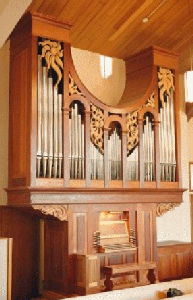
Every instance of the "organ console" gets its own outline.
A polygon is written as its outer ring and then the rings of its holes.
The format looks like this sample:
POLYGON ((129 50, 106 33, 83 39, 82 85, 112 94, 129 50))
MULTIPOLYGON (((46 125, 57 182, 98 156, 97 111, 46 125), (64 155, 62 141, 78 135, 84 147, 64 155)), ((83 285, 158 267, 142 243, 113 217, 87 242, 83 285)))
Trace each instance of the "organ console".
POLYGON ((156 261, 156 207, 168 204, 168 207, 174 207, 182 201, 182 192, 180 170, 179 98, 178 91, 178 70, 177 55, 161 48, 151 47, 129 58, 126 62, 127 83, 122 98, 116 107, 106 105, 89 93, 78 77, 70 53, 69 24, 64 24, 55 19, 29 12, 20 21, 11 35, 10 106, 9 185, 7 189, 9 205, 32 212, 45 220, 44 251, 45 262, 44 277, 44 293, 54 292, 60 294, 84 294, 98 292, 104 289, 106 269, 111 270, 114 288, 139 285, 157 281, 156 261), (153 280, 148 279, 150 270, 154 273, 153 280), (119 272, 114 268, 119 264, 119 272))

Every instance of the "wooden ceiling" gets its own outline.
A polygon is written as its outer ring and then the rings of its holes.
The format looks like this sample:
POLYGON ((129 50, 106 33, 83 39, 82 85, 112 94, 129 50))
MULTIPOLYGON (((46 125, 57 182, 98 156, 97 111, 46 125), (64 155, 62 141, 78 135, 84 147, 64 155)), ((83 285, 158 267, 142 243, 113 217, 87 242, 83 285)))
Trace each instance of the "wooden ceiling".
POLYGON ((181 54, 180 61, 180 71, 183 72, 190 69, 190 51, 193 55, 193 0, 131 0, 133 1, 125 0, 33 0, 31 5, 30 10, 52 16, 63 22, 69 22, 72 24, 71 37, 71 43, 73 47, 84 49, 106 55, 125 59, 129 56, 141 50, 153 45, 159 46, 181 54), (143 23, 142 19, 148 16, 150 15, 148 23, 143 23), (149 14, 156 10, 152 15, 149 14))

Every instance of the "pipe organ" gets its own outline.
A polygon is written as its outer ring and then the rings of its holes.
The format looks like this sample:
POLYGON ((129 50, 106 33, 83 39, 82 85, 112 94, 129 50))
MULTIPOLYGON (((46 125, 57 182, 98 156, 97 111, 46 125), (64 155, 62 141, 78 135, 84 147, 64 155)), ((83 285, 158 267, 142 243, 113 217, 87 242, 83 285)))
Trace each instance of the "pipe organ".
POLYGON ((118 288, 122 286, 133 286, 155 282, 157 277, 156 260, 156 208, 173 208, 181 203, 183 191, 181 184, 180 167, 180 131, 178 77, 178 56, 164 49, 152 47, 126 59, 126 86, 122 97, 117 107, 109 106, 93 96, 86 88, 77 75, 71 56, 69 34, 71 26, 52 18, 34 13, 28 12, 20 21, 11 35, 10 101, 9 154, 9 185, 6 190, 8 194, 8 204, 34 214, 37 218, 44 219, 45 226, 44 243, 44 293, 51 291, 60 294, 84 294, 98 292, 104 289, 105 276, 107 276, 108 288, 118 288), (120 273, 115 269, 118 264, 120 273))

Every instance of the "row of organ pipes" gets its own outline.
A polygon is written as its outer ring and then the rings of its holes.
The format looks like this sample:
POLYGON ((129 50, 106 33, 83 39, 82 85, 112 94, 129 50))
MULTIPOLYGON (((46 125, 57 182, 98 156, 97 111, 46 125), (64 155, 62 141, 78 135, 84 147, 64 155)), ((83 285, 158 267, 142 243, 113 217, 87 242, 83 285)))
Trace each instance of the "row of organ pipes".
MULTIPOLYGON (((38 119, 37 158, 37 177, 48 178, 62 178, 63 174, 62 170, 63 166, 63 133, 62 106, 63 96, 55 82, 53 71, 47 69, 45 62, 40 54, 38 57, 38 119)), ((159 109, 159 116, 160 120, 159 129, 160 159, 160 176, 162 181, 176 181, 175 130, 173 94, 172 92, 165 99, 159 109)), ((71 179, 85 179, 85 140, 84 107, 79 101, 75 101, 71 104, 69 118, 69 137, 70 150, 69 154, 70 176, 71 179)), ((147 113, 144 115, 143 130, 143 138, 142 136, 144 159, 144 177, 145 181, 155 181, 155 145, 154 122, 152 113, 147 113)), ((109 176, 110 180, 122 180, 122 145, 120 124, 112 124, 110 133, 108 137, 108 154, 109 176)), ((104 155, 90 139, 91 180, 104 180, 104 155)), ((139 148, 137 144, 134 149, 127 155, 127 179, 131 181, 139 180, 139 158, 138 156, 139 148)))
POLYGON ((155 161, 155 157, 154 152, 155 154, 154 147, 154 131, 152 119, 153 116, 150 114, 145 114, 143 130, 143 143, 144 163, 144 180, 147 181, 151 181, 155 180, 154 172, 155 168, 154 169, 155 161))
POLYGON ((75 179, 83 179, 84 177, 84 162, 85 164, 84 157, 84 125, 81 112, 79 112, 79 108, 78 104, 73 102, 71 106, 71 115, 69 119, 69 126, 70 146, 70 178, 75 179))
POLYGON ((173 93, 171 90, 171 95, 166 97, 165 101, 160 109, 160 121, 159 132, 160 154, 160 159, 161 175, 160 173, 161 180, 166 181, 173 181, 173 183, 176 179, 176 163, 175 142, 175 131, 174 110, 173 97, 173 93))
POLYGON ((58 90, 58 86, 54 85, 53 78, 51 72, 48 72, 47 67, 43 63, 41 55, 38 55, 38 128, 37 151, 37 177, 60 178, 62 177, 62 162, 63 158, 62 141, 62 94, 58 90))

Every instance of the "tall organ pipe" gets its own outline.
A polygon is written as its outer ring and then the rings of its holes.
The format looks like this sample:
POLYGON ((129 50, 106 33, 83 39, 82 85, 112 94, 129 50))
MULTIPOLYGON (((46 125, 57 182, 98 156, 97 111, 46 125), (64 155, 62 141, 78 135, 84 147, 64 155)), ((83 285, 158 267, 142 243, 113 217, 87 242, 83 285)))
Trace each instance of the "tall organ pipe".
POLYGON ((59 122, 58 126, 59 130, 58 137, 59 137, 58 139, 59 155, 59 166, 58 175, 60 179, 62 176, 62 161, 63 157, 62 146, 62 140, 63 142, 62 137, 62 94, 59 94, 58 97, 58 120, 59 122))
POLYGON ((53 80, 50 76, 48 79, 48 177, 51 178, 52 173, 53 155, 53 80))
POLYGON ((80 112, 79 114, 79 106, 77 103, 73 103, 71 107, 71 112, 69 122, 69 126, 70 146, 70 178, 73 179, 83 179, 84 177, 84 124, 82 124, 82 117, 80 112))
POLYGON ((62 141, 62 94, 58 92, 58 86, 54 85, 54 77, 52 68, 48 71, 42 60, 42 56, 38 54, 38 93, 37 104, 38 108, 37 129, 37 177, 49 178, 53 178, 62 177, 62 162, 63 158, 62 141))

